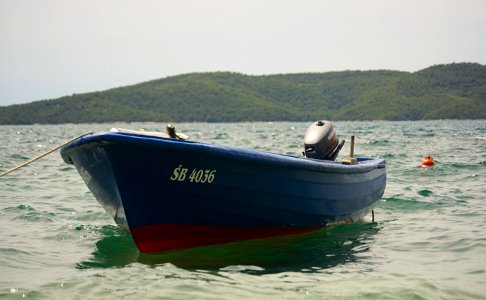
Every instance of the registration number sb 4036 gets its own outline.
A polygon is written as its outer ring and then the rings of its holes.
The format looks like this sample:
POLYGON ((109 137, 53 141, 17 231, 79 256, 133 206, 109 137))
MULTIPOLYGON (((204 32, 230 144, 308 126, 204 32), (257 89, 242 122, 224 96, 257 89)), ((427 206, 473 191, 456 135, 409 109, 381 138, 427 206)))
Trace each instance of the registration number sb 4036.
POLYGON ((181 164, 173 170, 172 174, 170 178, 171 181, 175 181, 182 182, 187 181, 191 183, 211 183, 215 180, 216 174, 216 170, 204 169, 200 169, 194 168, 192 169, 186 168, 181 164))

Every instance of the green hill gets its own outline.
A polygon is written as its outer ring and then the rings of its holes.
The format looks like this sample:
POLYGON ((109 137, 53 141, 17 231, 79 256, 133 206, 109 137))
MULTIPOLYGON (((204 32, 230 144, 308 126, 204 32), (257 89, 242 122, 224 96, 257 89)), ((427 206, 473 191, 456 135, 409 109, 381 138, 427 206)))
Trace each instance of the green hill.
POLYGON ((414 73, 382 70, 374 71, 353 71, 255 76, 227 72, 205 73, 194 73, 166 78, 100 92, 73 95, 51 100, 38 101, 26 104, 0 107, 0 124, 67 123, 80 123, 125 121, 196 122, 279 121, 306 121, 318 119, 345 120, 411 120, 434 119, 486 119, 486 66, 472 63, 461 63, 434 66, 414 73))

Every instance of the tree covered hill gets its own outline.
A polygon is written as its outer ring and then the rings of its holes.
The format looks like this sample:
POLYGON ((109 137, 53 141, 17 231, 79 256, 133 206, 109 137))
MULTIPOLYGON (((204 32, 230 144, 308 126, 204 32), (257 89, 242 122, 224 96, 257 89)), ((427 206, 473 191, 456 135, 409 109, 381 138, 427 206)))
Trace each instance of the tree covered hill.
POLYGON ((473 63, 459 63, 457 64, 437 65, 414 73, 384 70, 372 71, 352 71, 254 76, 225 72, 185 74, 104 91, 73 95, 51 100, 37 101, 32 103, 0 107, 0 124, 67 123, 111 122, 120 121, 198 122, 279 121, 306 121, 318 119, 343 120, 411 120, 434 119, 486 119, 486 66, 473 63))

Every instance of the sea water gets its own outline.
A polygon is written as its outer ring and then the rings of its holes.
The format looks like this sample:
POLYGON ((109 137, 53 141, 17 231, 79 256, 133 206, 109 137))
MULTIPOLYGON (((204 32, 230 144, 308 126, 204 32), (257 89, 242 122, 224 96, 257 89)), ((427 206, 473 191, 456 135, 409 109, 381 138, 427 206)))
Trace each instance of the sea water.
MULTIPOLYGON (((387 162, 387 188, 375 212, 375 221, 368 216, 358 223, 338 226, 303 235, 242 242, 151 255, 139 253, 130 236, 120 230, 93 197, 73 166, 65 164, 56 152, 0 179, 0 298, 119 299, 273 299, 486 299, 486 121, 456 121, 445 120, 412 122, 333 122, 338 136, 349 141, 350 135, 356 135, 355 153, 359 155, 385 158, 387 162), (419 163, 425 155, 432 155, 437 163, 433 168, 420 168, 419 163)), ((176 124, 177 131, 187 134, 193 140, 257 149, 293 155, 301 155, 305 130, 310 123, 260 122, 219 124, 193 123, 176 124)), ((150 123, 109 124, 0 126, 0 173, 85 132, 108 130, 113 127, 164 131, 165 124, 150 123)), ((348 141, 338 159, 349 152, 348 141)))

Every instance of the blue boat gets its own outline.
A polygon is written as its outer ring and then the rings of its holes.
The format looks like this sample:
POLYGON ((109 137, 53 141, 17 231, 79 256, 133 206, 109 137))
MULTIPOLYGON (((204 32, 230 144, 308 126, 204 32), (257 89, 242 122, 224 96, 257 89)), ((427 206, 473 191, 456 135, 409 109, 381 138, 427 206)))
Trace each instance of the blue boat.
MULTIPOLYGON (((245 240, 302 233, 317 230, 327 226, 359 220, 371 211, 383 195, 386 183, 385 160, 374 158, 358 157, 355 164, 345 164, 329 159, 314 158, 323 155, 327 158, 334 158, 339 151, 334 130, 326 128, 325 136, 320 135, 315 143, 316 134, 306 134, 305 157, 298 157, 248 149, 183 140, 172 133, 173 138, 165 135, 123 130, 89 134, 61 148, 61 156, 66 163, 73 164, 95 197, 120 227, 130 232, 140 252, 150 253, 245 240)), ((316 128, 323 128, 322 124, 315 123, 316 128)))

